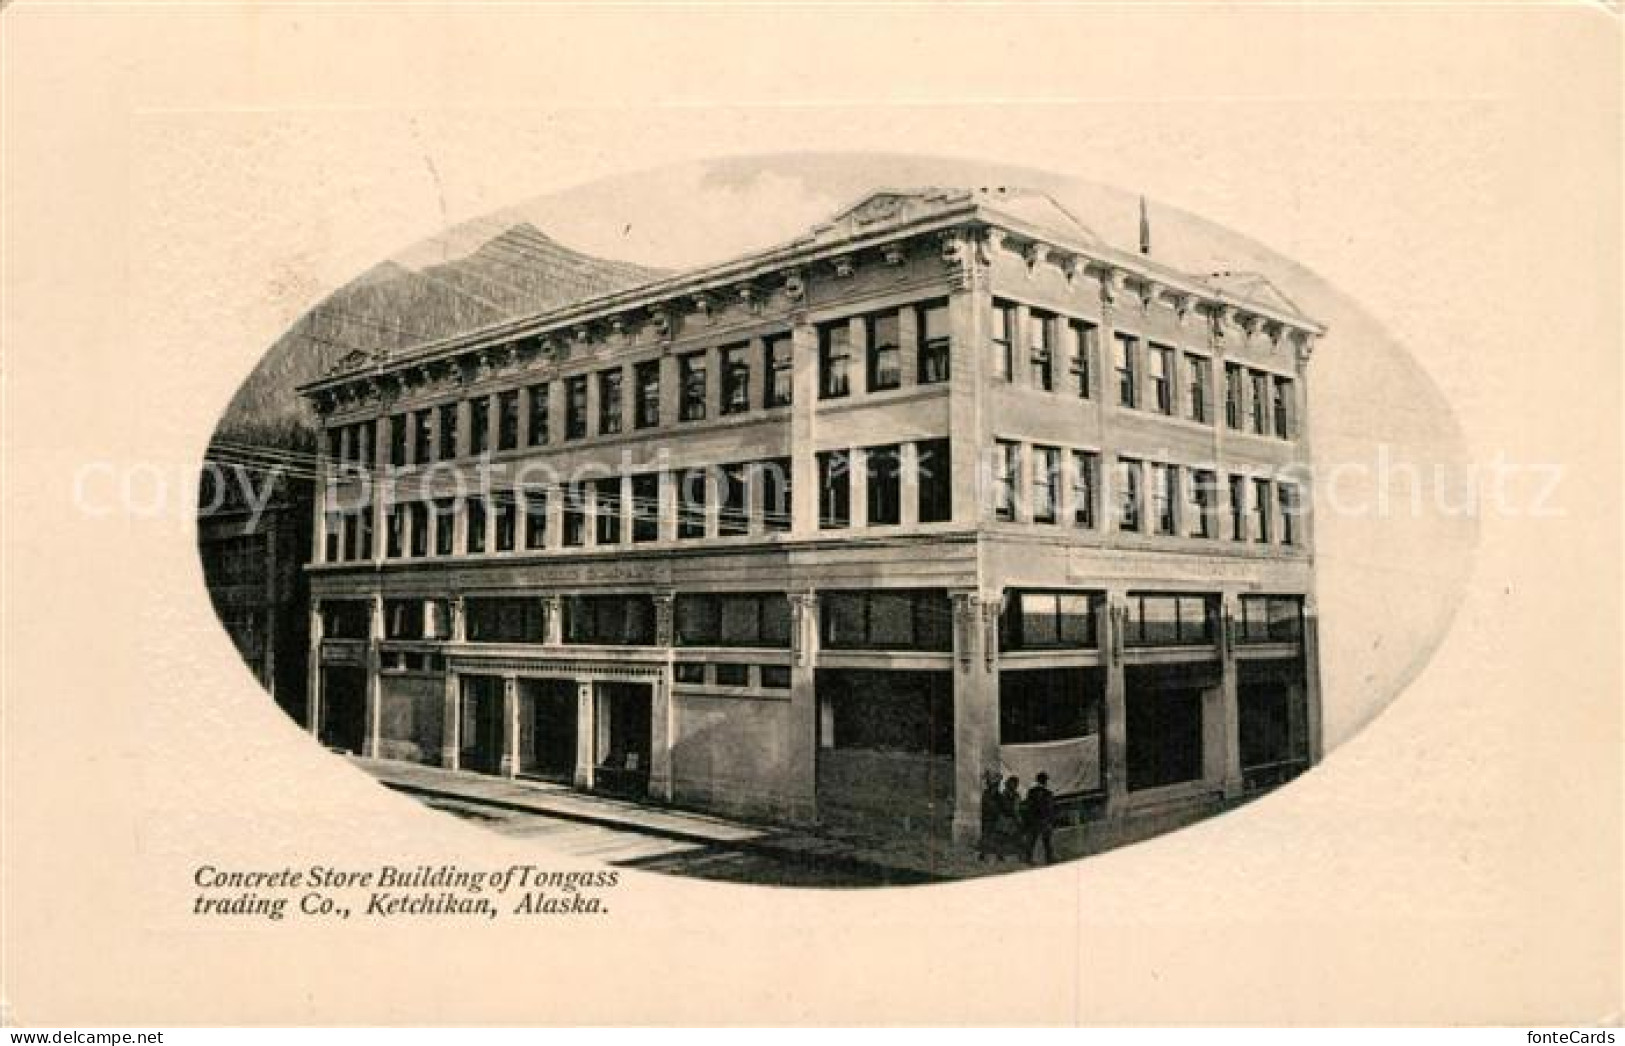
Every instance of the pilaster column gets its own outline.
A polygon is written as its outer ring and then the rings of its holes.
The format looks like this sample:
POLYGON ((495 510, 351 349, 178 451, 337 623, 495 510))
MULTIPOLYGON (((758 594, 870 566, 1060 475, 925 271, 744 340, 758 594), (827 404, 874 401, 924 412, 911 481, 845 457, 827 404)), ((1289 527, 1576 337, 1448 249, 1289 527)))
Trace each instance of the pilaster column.
POLYGON ((595 712, 595 686, 590 680, 580 680, 577 684, 577 750, 574 783, 577 788, 591 791, 595 781, 597 727, 595 712))
POLYGON ((664 469, 658 473, 658 540, 663 542, 676 540, 677 533, 678 485, 678 471, 664 469))
POLYGON ((792 375, 791 436, 790 442, 794 480, 791 493, 792 534, 798 537, 809 537, 818 533, 819 491, 817 457, 817 445, 818 346, 816 329, 800 315, 791 328, 792 375))
POLYGON ((918 353, 920 340, 919 327, 919 314, 916 308, 910 305, 898 307, 899 364, 901 373, 900 387, 906 388, 916 385, 918 381, 918 353))
POLYGON ((1302 651, 1304 664, 1305 707, 1309 765, 1317 765, 1323 757, 1323 733, 1322 694, 1319 655, 1319 625, 1318 608, 1313 595, 1307 595, 1304 602, 1302 651))
POLYGON ((678 357, 669 351, 669 345, 660 357, 660 426, 671 426, 677 424, 679 420, 681 393, 681 369, 678 357))
POLYGON ((466 610, 465 599, 461 596, 452 596, 448 602, 449 622, 449 637, 452 642, 461 643, 467 641, 466 610))
POLYGON ((855 447, 850 450, 848 467, 850 487, 850 526, 854 529, 863 529, 869 526, 868 507, 868 453, 865 448, 855 447))
POLYGON ((563 525, 565 500, 568 495, 568 489, 565 485, 547 486, 544 510, 546 520, 547 546, 555 549, 564 546, 564 529, 563 525))
POLYGON ((311 599, 309 610, 309 652, 307 668, 306 715, 305 727, 312 736, 319 739, 322 698, 322 678, 321 655, 323 636, 323 622, 320 598, 311 599))
POLYGON ((952 835, 956 845, 974 845, 981 832, 981 800, 984 774, 1000 772, 997 622, 1002 603, 1001 595, 968 590, 952 592, 954 642, 954 686, 953 711, 955 735, 952 835))
POLYGON ((707 466, 704 471, 705 495, 705 527, 707 539, 715 537, 721 532, 719 524, 722 495, 721 472, 717 466, 707 466))
POLYGON ((589 371, 584 375, 586 383, 586 433, 588 439, 601 434, 600 423, 601 398, 600 393, 600 371, 589 371))
POLYGON ((365 693, 365 733, 362 744, 362 755, 368 758, 378 758, 381 753, 381 659, 380 643, 384 633, 383 597, 375 593, 369 599, 369 637, 365 657, 366 674, 365 693))
POLYGON ((704 350, 706 387, 705 399, 706 405, 705 416, 707 420, 715 420, 721 416, 721 378, 720 373, 721 357, 719 347, 713 346, 704 350))
POLYGON ((900 444, 898 463, 899 472, 900 508, 899 519, 902 526, 916 525, 919 521, 918 509, 919 505, 919 466, 917 446, 913 441, 905 441, 900 444))
POLYGON ((446 673, 443 704, 441 767, 455 770, 460 768, 461 734, 461 678, 454 670, 446 673))
POLYGON ((501 740, 500 775, 509 778, 517 778, 520 765, 519 743, 520 739, 519 716, 518 681, 513 673, 502 676, 501 740))
POLYGON ((985 289, 973 284, 950 294, 948 305, 950 340, 949 436, 951 467, 952 519, 962 525, 976 524, 990 516, 986 469, 995 436, 985 421, 984 398, 990 298, 985 289))
POLYGON ((1014 307, 1015 318, 1013 340, 1011 348, 1012 356, 1010 384, 1015 387, 1032 388, 1031 357, 1033 338, 1033 327, 1032 310, 1028 305, 1017 303, 1014 307))
POLYGON ((819 711, 816 687, 816 668, 820 635, 818 595, 812 590, 790 593, 792 650, 788 749, 786 779, 786 817, 795 822, 811 822, 817 819, 816 782, 817 753, 819 744, 819 711))
POLYGON ((528 385, 519 389, 519 401, 518 446, 522 448, 531 446, 534 388, 528 385))
POLYGON ((851 354, 851 365, 849 369, 849 397, 864 396, 868 390, 869 350, 868 325, 863 317, 852 317, 849 321, 849 342, 851 354))
POLYGON ((556 593, 541 596, 543 611, 543 644, 549 646, 557 646, 562 645, 564 637, 563 606, 563 597, 556 593))
MULTIPOLYGON (((1221 766, 1206 768, 1205 778, 1219 778, 1227 798, 1241 794, 1244 785, 1240 752, 1238 682, 1238 668, 1236 656, 1237 621, 1239 617, 1239 604, 1235 595, 1227 592, 1221 596, 1218 634, 1221 671, 1221 680, 1217 695, 1218 745, 1204 745, 1210 750, 1217 748, 1221 766)), ((1204 713, 1213 704, 1204 698, 1204 713)))
POLYGON ((471 411, 470 400, 466 397, 457 401, 456 410, 457 425, 456 438, 456 457, 465 458, 471 455, 472 436, 471 411))
POLYGON ((1107 596, 1105 610, 1100 619, 1100 642, 1105 670, 1105 720, 1103 725, 1104 765, 1108 816, 1121 815, 1127 795, 1126 685, 1123 652, 1127 609, 1120 594, 1112 593, 1107 596))
POLYGON ((672 749, 674 734, 672 688, 672 669, 668 663, 659 680, 651 684, 651 722, 648 791, 650 798, 662 802, 669 802, 673 800, 672 749))

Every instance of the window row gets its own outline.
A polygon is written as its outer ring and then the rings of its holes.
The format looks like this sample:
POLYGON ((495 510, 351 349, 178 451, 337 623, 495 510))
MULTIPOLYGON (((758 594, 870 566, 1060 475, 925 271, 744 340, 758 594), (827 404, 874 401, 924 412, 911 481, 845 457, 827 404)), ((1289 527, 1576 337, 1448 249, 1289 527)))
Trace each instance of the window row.
POLYGON ((818 518, 820 529, 842 529, 852 526, 855 518, 873 526, 943 522, 952 519, 952 464, 949 442, 944 438, 901 444, 888 444, 855 449, 823 452, 817 456, 819 501, 818 518), (860 496, 864 500, 860 512, 854 502, 860 496), (908 485, 913 486, 913 496, 904 498, 908 485))
POLYGON ((678 662, 674 666, 674 681, 678 684, 726 687, 750 687, 756 689, 788 689, 791 685, 791 671, 789 666, 782 665, 731 663, 678 662))
POLYGON ((904 345, 913 349, 912 383, 923 385, 945 382, 950 378, 951 337, 947 301, 938 300, 820 324, 818 328, 819 358, 819 396, 825 400, 846 398, 857 392, 876 392, 900 388, 905 384, 904 345))

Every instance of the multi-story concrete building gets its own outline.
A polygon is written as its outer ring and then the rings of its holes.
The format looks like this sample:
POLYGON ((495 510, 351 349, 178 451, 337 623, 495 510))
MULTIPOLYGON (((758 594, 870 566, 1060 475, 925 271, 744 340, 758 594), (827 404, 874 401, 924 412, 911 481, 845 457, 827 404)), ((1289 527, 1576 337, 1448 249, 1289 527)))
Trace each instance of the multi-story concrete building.
POLYGON ((1319 757, 1319 694, 1307 492, 1306 369, 1320 328, 1259 278, 1195 277, 1105 243, 1047 196, 1020 191, 878 191, 787 245, 409 351, 353 358, 303 389, 323 418, 325 484, 311 569, 311 729, 334 747, 484 773, 539 777, 681 805, 776 821, 902 820, 964 838, 976 832, 985 773, 1048 774, 1075 818, 1131 816, 1233 798, 1288 778, 1319 757))

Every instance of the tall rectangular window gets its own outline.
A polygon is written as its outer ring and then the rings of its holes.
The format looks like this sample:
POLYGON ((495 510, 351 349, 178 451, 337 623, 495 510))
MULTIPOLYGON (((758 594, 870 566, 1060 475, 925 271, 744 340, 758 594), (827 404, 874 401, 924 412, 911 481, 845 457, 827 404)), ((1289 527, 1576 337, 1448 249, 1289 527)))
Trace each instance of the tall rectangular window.
POLYGON ((1297 520, 1301 510, 1299 488, 1294 484, 1284 482, 1277 485, 1278 504, 1280 521, 1280 543, 1289 546, 1297 544, 1298 538, 1297 520))
POLYGON ((1013 521, 1016 517, 1021 449, 1020 444, 1008 441, 999 441, 995 446, 994 507, 995 519, 1003 521, 1013 521))
POLYGON ((1077 398, 1089 399, 1092 382, 1092 359, 1096 350, 1098 330, 1094 325, 1080 320, 1073 320, 1068 323, 1070 349, 1068 362, 1069 380, 1069 391, 1077 398))
POLYGON ((1038 523, 1056 523, 1058 518, 1060 471, 1060 451, 1054 447, 1034 446, 1032 472, 1032 520, 1038 523))
POLYGON ((678 514, 677 519, 677 535, 679 539, 700 539, 706 537, 707 519, 707 470, 703 468, 692 468, 676 473, 678 514))
POLYGON ((868 391, 872 392, 898 388, 901 383, 901 357, 899 316, 896 311, 868 316, 865 320, 868 338, 868 350, 867 373, 868 391))
POLYGON ((1149 350, 1149 373, 1151 384, 1151 407, 1160 414, 1171 414, 1173 407, 1173 350, 1167 347, 1153 344, 1149 350))
POLYGON ((486 396, 478 396, 470 399, 470 453, 477 456, 484 453, 490 448, 490 399, 486 396))
POLYGON ((746 343, 724 347, 719 352, 721 387, 721 413, 726 415, 747 412, 750 408, 750 374, 749 347, 746 343))
POLYGON ((409 554, 413 557, 423 557, 427 555, 429 542, 429 524, 430 506, 427 501, 412 501, 407 507, 410 526, 409 554))
POLYGON ((1118 526, 1122 531, 1137 532, 1142 529, 1141 515, 1142 493, 1141 488, 1142 462, 1131 459, 1119 459, 1117 473, 1118 526))
POLYGON ((1012 382, 1014 371, 1014 354, 1016 318, 1016 306, 1007 302, 995 301, 991 317, 992 331, 990 347, 992 373, 995 379, 1012 382))
POLYGON ((1254 537, 1255 542, 1268 544, 1272 539, 1271 510, 1274 499, 1272 494, 1270 481, 1266 479, 1254 479, 1253 484, 1253 504, 1255 528, 1254 537))
POLYGON ((901 473, 900 444, 892 444, 866 448, 865 465, 867 489, 867 520, 872 525, 894 525, 901 522, 901 473))
POLYGON ((1281 439, 1291 439, 1292 423, 1292 409, 1293 401, 1292 388, 1293 384, 1291 379, 1275 376, 1273 380, 1273 418, 1275 435, 1281 439))
POLYGON ((547 444, 550 440, 550 387, 546 382, 529 386, 529 405, 530 423, 528 442, 530 446, 539 446, 547 444))
POLYGON ((719 501, 718 526, 719 536, 742 536, 749 533, 749 505, 746 479, 747 465, 742 463, 724 464, 717 469, 718 495, 719 501))
POLYGON ((679 361, 680 397, 679 419, 683 421, 704 420, 707 414, 707 363, 705 351, 697 351, 682 356, 679 361))
POLYGON ((1136 407, 1139 401, 1138 386, 1138 355, 1139 351, 1138 340, 1132 336, 1118 333, 1114 339, 1114 363, 1118 387, 1118 403, 1125 407, 1136 407))
POLYGON ((505 491, 495 495, 494 515, 495 519, 495 551, 502 552, 513 551, 516 546, 518 509, 515 492, 505 491))
POLYGON ((819 484, 819 524, 821 529, 845 528, 850 525, 850 457, 847 451, 822 452, 818 456, 819 484))
POLYGON ((950 377, 951 338, 949 324, 949 311, 946 302, 933 302, 917 307, 917 332, 919 340, 917 352, 918 384, 930 384, 948 381, 950 377))
POLYGON ((519 410, 519 394, 517 390, 511 390, 498 393, 498 429, 497 450, 514 450, 518 445, 520 415, 519 410))
POLYGON ((1191 420, 1204 423, 1210 421, 1209 404, 1211 377, 1211 363, 1208 358, 1194 354, 1186 354, 1187 394, 1186 415, 1191 420))
POLYGON ((1241 431, 1244 390, 1244 375, 1242 366, 1232 363, 1226 363, 1224 368, 1225 378, 1225 416, 1227 429, 1241 431))
POLYGON ((759 463, 757 475, 761 490, 761 501, 765 529, 771 532, 783 532, 791 529, 792 519, 792 486, 791 459, 786 457, 772 459, 759 463))
POLYGON ((1251 385, 1251 430, 1254 434, 1263 435, 1267 432, 1265 415, 1269 404, 1269 376, 1263 372, 1253 371, 1250 373, 1251 385))
POLYGON ((454 499, 436 499, 433 504, 435 537, 434 548, 435 556, 448 556, 454 554, 454 540, 456 508, 454 499))
POLYGON ((598 432, 602 435, 611 435, 621 433, 623 426, 623 371, 619 368, 602 371, 598 374, 599 390, 599 401, 598 405, 599 417, 598 432))
POLYGON ((413 440, 414 460, 419 466, 428 463, 433 456, 432 410, 423 408, 413 414, 413 440))
POLYGON ((407 416, 403 414, 397 414, 390 417, 389 422, 389 460, 391 465, 399 467, 406 464, 407 434, 407 416))
POLYGON ((1228 496, 1232 539, 1236 541, 1246 541, 1248 536, 1246 509, 1247 497, 1247 479, 1241 476, 1230 476, 1228 482, 1228 496))
POLYGON ((850 325, 845 320, 823 325, 818 328, 820 344, 820 398, 827 399, 847 397, 850 391, 850 368, 851 362, 850 325))
POLYGON ((637 542, 651 542, 659 539, 660 506, 660 473, 644 473, 635 475, 631 478, 632 496, 632 541, 637 542))
POLYGON ((406 523, 405 506, 400 503, 394 503, 386 511, 386 531, 385 552, 386 558, 397 558, 404 555, 403 534, 406 523))
POLYGON ((570 440, 583 439, 588 433, 588 377, 583 374, 566 379, 565 390, 566 395, 565 412, 565 439, 570 440))
POLYGON ((570 484, 560 488, 561 504, 562 544, 568 547, 580 547, 586 544, 587 531, 586 520, 587 514, 586 491, 581 484, 570 484))
POLYGON ((656 359, 637 363, 635 370, 636 392, 635 425, 640 429, 654 427, 660 423, 661 390, 660 385, 660 361, 656 359))
POLYGON ((459 403, 445 403, 438 408, 439 459, 444 460, 452 460, 458 456, 458 425, 459 403))
POLYGON ((952 485, 950 445, 946 438, 916 442, 916 455, 917 520, 921 523, 945 522, 952 518, 952 485))
POLYGON ((1176 533, 1176 516, 1178 469, 1174 466, 1153 462, 1151 470, 1152 514, 1155 534, 1172 535, 1176 533))
POLYGON ((1096 453, 1085 451, 1072 451, 1072 468, 1071 510, 1073 526, 1092 530, 1096 525, 1096 515, 1099 457, 1096 453))
POLYGON ((596 543, 600 545, 620 544, 622 531, 622 510, 621 481, 619 476, 594 480, 594 513, 596 524, 596 543))
POLYGON ((547 542, 547 499, 545 491, 531 491, 524 494, 524 541, 526 549, 543 549, 547 542))
POLYGON ((1053 343, 1054 317, 1048 314, 1034 311, 1029 314, 1029 347, 1028 360, 1032 387, 1045 391, 1054 391, 1054 360, 1053 343))
POLYGON ((765 374, 764 406, 769 409, 790 406, 793 398, 793 340, 789 333, 769 336, 765 342, 766 365, 765 374))
POLYGON ((469 554, 480 554, 486 552, 487 505, 483 497, 470 497, 465 500, 465 551, 469 554))
POLYGON ((1216 536, 1215 506, 1216 494, 1216 474, 1209 470, 1193 470, 1190 475, 1188 499, 1189 534, 1194 537, 1211 538, 1216 536))

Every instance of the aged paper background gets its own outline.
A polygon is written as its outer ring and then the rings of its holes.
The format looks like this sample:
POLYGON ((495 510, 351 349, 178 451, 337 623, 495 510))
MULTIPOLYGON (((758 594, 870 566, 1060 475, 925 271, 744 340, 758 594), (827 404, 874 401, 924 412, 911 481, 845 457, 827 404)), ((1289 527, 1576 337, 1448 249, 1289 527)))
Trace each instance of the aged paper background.
POLYGON ((1621 1018, 1619 556, 1619 27, 1601 8, 923 7, 101 6, 16 4, 4 12, 4 701, 3 1002, 8 1020, 27 1024, 876 1022, 880 1023, 1616 1023, 1621 1018), (267 345, 332 287, 454 220, 604 176, 698 157, 796 149, 914 151, 1028 164, 1146 192, 1251 235, 1310 267, 1365 306, 1413 351, 1454 407, 1473 458, 1563 466, 1554 517, 1484 518, 1472 585, 1445 645, 1399 700, 1303 781, 1242 811, 1136 848, 1038 873, 956 885, 853 892, 786 891, 630 874, 608 919, 489 923, 205 921, 189 916, 192 868, 505 862, 537 851, 421 809, 321 753, 266 700, 236 659, 203 594, 186 489, 219 410, 267 345), (133 478, 138 510, 90 516, 75 506, 75 475, 95 461, 133 478))

